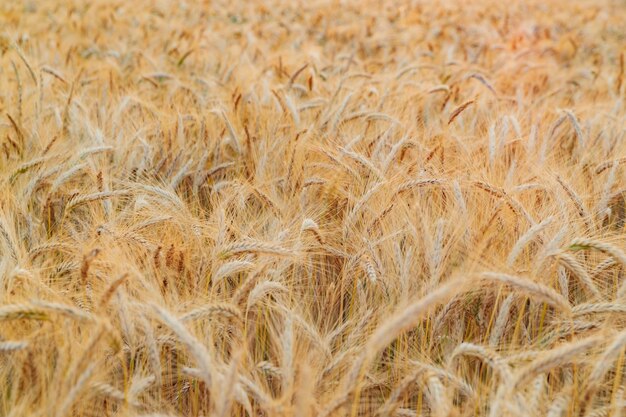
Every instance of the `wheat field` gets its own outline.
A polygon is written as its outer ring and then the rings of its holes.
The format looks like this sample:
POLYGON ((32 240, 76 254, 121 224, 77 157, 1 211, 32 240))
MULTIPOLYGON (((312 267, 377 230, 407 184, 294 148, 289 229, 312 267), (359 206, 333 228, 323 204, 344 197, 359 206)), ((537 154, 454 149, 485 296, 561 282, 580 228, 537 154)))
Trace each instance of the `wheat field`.
POLYGON ((5 0, 0 7, 0 416, 163 416, 320 416, 482 416, 617 417, 626 409, 626 78, 626 3, 622 0, 248 1, 5 0))

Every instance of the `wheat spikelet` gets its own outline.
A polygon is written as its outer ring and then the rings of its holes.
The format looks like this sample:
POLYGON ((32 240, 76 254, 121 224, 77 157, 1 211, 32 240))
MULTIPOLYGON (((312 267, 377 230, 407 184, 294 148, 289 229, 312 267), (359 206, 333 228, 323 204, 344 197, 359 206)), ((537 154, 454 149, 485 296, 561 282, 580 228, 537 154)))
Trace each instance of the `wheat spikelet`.
POLYGON ((258 363, 257 362, 256 367, 264 373, 267 374, 271 375, 274 377, 280 378, 281 376, 281 369, 270 362, 268 361, 262 361, 258 363))
POLYGON ((444 181, 442 180, 431 178, 421 179, 411 180, 404 183, 399 186, 396 192, 397 194, 405 192, 414 189, 424 187, 430 185, 439 185, 444 184, 444 181))
POLYGON ((311 178, 306 178, 303 183, 303 186, 301 187, 306 188, 315 185, 324 185, 326 182, 326 180, 319 178, 313 177, 311 178))
POLYGON ((68 211, 72 209, 88 203, 90 202, 103 200, 122 196, 126 196, 131 194, 129 190, 118 190, 114 191, 108 191, 98 192, 90 194, 84 195, 78 195, 70 199, 67 204, 66 208, 68 211))
POLYGON ((157 386, 161 384, 162 376, 162 370, 160 354, 160 350, 157 343, 153 329, 147 318, 142 314, 140 318, 140 323, 144 333, 146 337, 146 343, 148 348, 150 365, 156 382, 157 386))
POLYGON ((497 96, 497 93, 492 84, 487 80, 483 74, 477 73, 473 73, 466 77, 469 78, 473 78, 477 80, 485 86, 493 93, 497 96))
POLYGON ((535 223, 531 216, 519 202, 507 194, 504 189, 499 188, 482 181, 475 181, 473 184, 477 187, 483 190, 496 197, 503 199, 507 204, 516 214, 521 215, 528 221, 528 223, 534 226, 535 223))
POLYGON ((546 416, 549 417, 561 417, 566 411, 571 400, 571 392, 565 392, 563 393, 559 393, 556 397, 551 403, 548 408, 546 416))
POLYGON ((571 307, 568 301, 561 295, 551 288, 516 276, 495 272, 485 272, 480 275, 482 279, 504 283, 518 288, 559 309, 569 312, 571 311, 571 307))
POLYGON ((21 80, 19 76, 19 72, 13 61, 11 61, 12 66, 13 68, 17 83, 18 97, 17 110, 18 114, 17 116, 17 120, 20 124, 22 123, 23 113, 23 89, 21 80))
POLYGON ((89 156, 101 153, 114 151, 113 150, 115 149, 111 146, 105 145, 98 145, 100 146, 96 146, 82 150, 78 155, 78 159, 84 159, 89 156))
POLYGON ((253 262, 240 260, 237 260, 225 263, 215 272, 212 278, 214 284, 218 283, 226 277, 237 274, 252 269, 255 265, 253 262))
POLYGON ((291 392, 293 386, 294 372, 294 331, 292 318, 288 316, 285 320, 284 327, 281 337, 281 374, 283 382, 283 386, 286 392, 291 392))
POLYGON ((534 380, 532 384, 532 388, 530 394, 529 402, 526 409, 532 415, 536 415, 540 414, 543 402, 544 402, 543 394, 545 393, 546 387, 546 378, 542 375, 538 375, 534 380))
POLYGON ((50 74, 51 75, 65 84, 69 84, 68 83, 59 71, 46 65, 45 65, 41 67, 41 71, 44 73, 50 74))
POLYGON ((500 376, 505 384, 510 382, 512 377, 512 373, 508 366, 499 355, 485 347, 466 342, 457 346, 448 358, 448 367, 451 367, 456 357, 466 355, 477 357, 494 369, 500 376))
POLYGON ((588 249, 592 248, 611 256, 621 263, 622 265, 626 265, 626 254, 615 246, 607 243, 592 239, 582 238, 575 238, 570 244, 568 248, 570 250, 579 250, 588 249))
POLYGON ((324 245, 324 240, 319 229, 319 226, 313 219, 307 218, 305 220, 304 218, 301 228, 301 232, 309 232, 313 234, 313 235, 320 245, 324 245))
POLYGON ((14 240, 9 232, 4 220, 0 216, 0 235, 3 239, 12 259, 16 261, 18 260, 18 254, 17 247, 14 240))
POLYGON ((221 304, 216 304, 199 307, 181 316, 180 320, 184 322, 196 320, 215 315, 220 315, 227 317, 243 320, 243 316, 239 308, 232 304, 228 303, 219 303, 221 304))
POLYGON ((213 177, 231 167, 234 166, 234 162, 226 162, 228 163, 223 163, 215 166, 208 170, 202 175, 197 177, 194 183, 194 189, 196 189, 202 185, 206 183, 209 178, 213 177))
POLYGON ((583 203, 581 199, 569 185, 563 181, 561 177, 557 175, 556 178, 557 181, 562 187, 573 202, 577 209, 580 216, 586 219, 589 217, 587 210, 585 208, 583 203))
POLYGON ((417 415, 419 415, 417 411, 407 408, 399 408, 396 410, 394 415, 398 417, 413 417, 417 415))
POLYGON ((475 102, 475 100, 469 100, 458 107, 452 112, 450 116, 448 121, 448 125, 450 125, 465 109, 475 102))
POLYGON ((32 198, 34 194, 47 184, 46 180, 53 176, 61 171, 62 167, 58 165, 49 169, 38 175, 34 176, 25 189, 23 195, 24 200, 28 201, 32 198))
POLYGON ((363 267, 370 282, 370 283, 375 284, 378 282, 378 274, 377 274, 375 266, 370 256, 365 254, 362 258, 363 267))
POLYGON ((217 115, 222 118, 225 124, 230 136, 233 147, 237 153, 241 153, 241 142, 231 122, 227 116, 224 110, 220 109, 214 109, 209 112, 217 115))
POLYGON ((577 277, 586 288, 596 297, 601 297, 600 291, 597 288, 592 279, 586 271, 580 264, 572 255, 565 253, 560 253, 558 256, 559 260, 568 268, 573 275, 577 277))
POLYGON ((103 294, 100 299, 99 303, 98 303, 101 308, 107 305, 110 299, 113 295, 119 286, 120 286, 125 282, 128 277, 128 274, 125 274, 113 281, 111 283, 107 289, 103 294))
POLYGON ((9 182, 14 182, 18 176, 25 173, 29 170, 42 164, 50 159, 50 157, 44 157, 39 157, 27 162, 23 163, 13 172, 9 178, 9 182))
POLYGON ((591 303, 587 304, 580 304, 574 307, 572 311, 575 316, 589 314, 612 313, 626 313, 626 305, 618 303, 591 303))
POLYGON ((453 190, 455 198, 460 207, 463 214, 466 214, 468 209, 460 186, 458 182, 459 181, 454 180, 452 184, 453 184, 453 190))
POLYGON ((133 378, 131 386, 128 393, 130 402, 139 403, 137 397, 144 391, 154 383, 156 379, 154 375, 148 375, 148 376, 137 378, 133 378))
POLYGON ((198 341, 181 322, 170 313, 157 305, 152 305, 152 309, 154 310, 161 321, 176 334, 181 341, 185 344, 199 367, 199 378, 210 386, 215 372, 213 362, 209 353, 205 346, 198 341))
POLYGON ((263 410, 271 410, 275 409, 275 401, 256 384, 251 380, 242 375, 239 377, 239 381, 243 387, 263 410))
MULTIPOLYGON (((579 250, 592 248, 611 256, 624 267, 626 267, 626 254, 620 249, 613 245, 593 239, 581 238, 576 238, 570 243, 569 250, 579 250)), ((622 283, 616 295, 620 297, 626 294, 626 283, 622 283)))
POLYGON ((76 175, 85 168, 86 168, 87 164, 78 164, 67 170, 57 177, 51 186, 51 192, 53 192, 60 188, 64 184, 70 179, 76 175))
POLYGON ((563 112, 565 113, 572 124, 576 133, 577 138, 580 149, 584 148, 585 141, 583 133, 581 128, 576 117, 572 111, 568 109, 564 109, 563 112))
POLYGON ((442 416, 444 417, 449 415, 451 410, 451 405, 445 389, 438 377, 434 375, 432 375, 427 378, 427 385, 428 389, 427 391, 433 416, 442 416))
POLYGON ((192 161, 188 161, 177 173, 172 179, 170 183, 170 187, 175 190, 180 184, 187 174, 192 164, 192 161))
POLYGON ((247 309, 249 309, 257 303, 263 297, 274 292, 288 292, 287 288, 283 285, 277 282, 271 281, 265 281, 260 283, 253 287, 248 296, 247 301, 247 309))
POLYGON ((604 221, 608 215, 610 210, 608 206, 611 198, 611 191, 614 185, 616 179, 617 173, 617 165, 614 165, 610 171, 609 175, 604 184, 602 193, 600 198, 596 205, 595 209, 596 213, 599 217, 600 221, 604 221))
POLYGON ((533 275, 537 275, 542 269, 547 259, 555 254, 559 252, 560 243, 567 233, 568 231, 568 227, 564 226, 541 248, 539 252, 536 256, 533 266, 533 275))
POLYGON ((132 186, 138 190, 136 191, 142 191, 146 193, 156 197, 160 197, 163 201, 168 202, 172 206, 182 211, 185 211, 185 206, 180 199, 175 193, 156 186, 139 183, 136 183, 132 186))
POLYGON ((434 375, 437 375, 441 380, 449 382, 459 389, 459 392, 469 399, 475 399, 476 393, 472 386, 453 373, 443 368, 425 363, 417 361, 411 361, 410 363, 417 368, 434 375))
MULTIPOLYGON (((322 124, 328 126, 330 131, 334 131, 341 120, 341 116, 345 110, 354 94, 353 93, 349 93, 345 95, 343 100, 336 109, 332 113, 328 115, 327 120, 322 124)), ((336 91, 339 92, 339 90, 336 91)))
POLYGON ((32 79, 35 84, 37 84, 37 79, 31 65, 30 64, 23 51, 20 47, 17 42, 15 42, 12 38, 11 43, 11 47, 15 50, 19 57, 25 65, 27 68, 32 79))
POLYGON ((504 333, 504 329, 509 319, 509 315, 512 304, 515 298, 515 294, 510 294, 502 303, 499 310, 494 326, 490 333, 489 338, 489 346, 492 347, 496 346, 499 343, 503 333, 504 333))
POLYGON ((366 121, 385 121, 389 122, 393 124, 399 124, 400 122, 399 120, 387 114, 378 112, 371 112, 366 115, 366 121))
POLYGON ((616 265, 616 261, 615 260, 611 258, 607 258, 601 262, 593 269, 589 275, 593 278, 597 276, 604 271, 616 265))
POLYGON ((379 182, 369 188, 369 190, 362 195, 357 201, 354 205, 352 209, 347 216, 344 225, 344 234, 349 233, 349 229, 355 221, 362 207, 384 186, 385 182, 379 182))
POLYGON ((366 168, 373 173, 376 177, 381 178, 383 177, 382 173, 366 158, 362 155, 352 151, 340 147, 340 151, 345 155, 351 159, 357 162, 361 165, 366 168))
POLYGON ((226 246, 221 252, 221 256, 228 257, 239 254, 245 254, 249 253, 258 254, 263 254, 283 256, 294 256, 296 253, 292 250, 284 248, 278 245, 266 242, 246 241, 242 242, 237 242, 226 246))
MULTIPOLYGON (((89 385, 90 390, 94 391, 99 395, 121 402, 125 402, 126 398, 125 393, 121 391, 107 383, 101 382, 97 382, 89 385)), ((139 406, 139 403, 133 403, 134 406, 139 406)))
POLYGON ((533 226, 525 233, 519 238, 513 247, 507 259, 507 265, 512 266, 519 255, 525 246, 529 243, 538 235, 549 225, 551 224, 555 217, 550 216, 545 219, 541 222, 533 226))
POLYGON ((384 160, 382 164, 381 172, 384 174, 388 171, 393 161, 399 152, 403 151, 406 148, 416 146, 410 142, 408 136, 404 136, 402 139, 395 143, 384 160))
POLYGON ((519 370, 514 376, 513 387, 518 387, 525 383, 539 374, 571 362, 577 356, 592 348, 601 342, 602 338, 596 335, 587 338, 564 344, 554 349, 545 352, 538 358, 533 361, 525 367, 519 370))
POLYGON ((83 284, 86 284, 90 267, 95 258, 100 254, 101 250, 98 248, 93 248, 90 252, 83 256, 83 260, 81 265, 80 274, 83 284))
POLYGON ((569 297, 569 283, 568 276, 564 267, 559 267, 557 271, 558 281, 560 289, 561 294, 564 298, 568 299, 569 297))
POLYGON ((71 251, 72 247, 70 244, 59 242, 51 242, 46 244, 40 245, 34 248, 29 251, 29 255, 31 259, 34 259, 45 252, 58 250, 59 251, 71 251))

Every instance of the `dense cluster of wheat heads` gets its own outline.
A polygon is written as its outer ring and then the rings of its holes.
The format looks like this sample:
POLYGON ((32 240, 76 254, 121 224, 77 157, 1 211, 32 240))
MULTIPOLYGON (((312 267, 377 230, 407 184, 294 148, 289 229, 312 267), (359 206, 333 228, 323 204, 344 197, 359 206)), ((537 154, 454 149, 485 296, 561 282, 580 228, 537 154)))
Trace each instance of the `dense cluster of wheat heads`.
POLYGON ((626 406, 626 176, 625 84, 626 3, 612 0, 566 1, 297 1, 1 0, 0 6, 0 416, 323 416, 618 416, 626 406))

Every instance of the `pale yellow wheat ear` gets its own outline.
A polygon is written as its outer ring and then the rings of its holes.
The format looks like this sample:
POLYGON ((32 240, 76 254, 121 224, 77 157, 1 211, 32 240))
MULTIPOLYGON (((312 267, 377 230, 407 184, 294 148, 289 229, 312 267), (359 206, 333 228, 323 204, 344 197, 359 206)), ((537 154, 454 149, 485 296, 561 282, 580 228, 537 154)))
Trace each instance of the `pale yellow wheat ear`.
POLYGON ((480 273, 480 276, 483 280, 499 282, 505 284, 507 284, 524 291, 531 296, 546 302, 556 308, 562 310, 567 313, 571 312, 571 306, 567 299, 553 289, 544 285, 533 282, 527 279, 502 273, 488 272, 480 273))
POLYGON ((451 408, 450 400, 443 385, 438 377, 434 375, 430 375, 427 379, 427 385, 428 389, 427 392, 433 416, 445 416, 449 415, 451 408))
POLYGON ((206 383, 210 385, 215 377, 216 370, 213 367, 213 361, 206 347, 192 335, 182 322, 172 315, 171 313, 156 305, 151 306, 159 319, 172 331, 189 350, 200 370, 200 378, 206 383))
POLYGON ((489 345, 492 347, 496 346, 500 341, 505 329, 507 322, 510 318, 509 315, 511 308, 513 302, 515 298, 515 294, 511 294, 501 303, 496 320, 489 336, 489 345))
POLYGON ((559 262, 560 260, 563 264, 575 277, 579 279, 592 295, 599 298, 601 295, 597 287, 583 266, 577 261, 575 257, 567 253, 562 253, 558 255, 559 262))
POLYGON ((456 358, 463 356, 473 356, 478 358, 494 369, 494 371, 498 373, 502 379, 502 383, 505 384, 510 383, 512 377, 512 373, 508 366, 498 354, 488 348, 470 343, 463 343, 458 346, 455 349, 448 358, 448 367, 451 368, 456 358))
POLYGON ((542 231, 553 222, 554 218, 553 217, 549 217, 537 224, 531 227, 525 234, 520 237, 512 249, 507 259, 507 265, 512 266, 515 261, 524 247, 536 237, 542 231))
POLYGON ((602 337, 595 335, 590 337, 565 344, 549 351, 523 368, 515 375, 514 386, 518 387, 536 375, 574 360, 576 356, 581 354, 602 342, 602 337))
MULTIPOLYGON (((604 253, 612 257, 624 267, 626 267, 626 254, 621 249, 614 245, 593 239, 577 238, 570 242, 569 250, 579 250, 594 249, 604 253)), ((626 283, 621 283, 617 291, 617 296, 622 297, 626 292, 626 283)))
POLYGON ((234 255, 250 253, 257 254, 262 254, 286 256, 295 255, 295 251, 282 247, 276 244, 263 242, 256 242, 251 240, 242 242, 230 244, 223 249, 221 253, 221 257, 227 258, 234 255))
POLYGON ((302 221, 301 231, 307 233, 312 233, 315 238, 319 244, 325 244, 320 230, 318 225, 312 218, 307 218, 302 221))

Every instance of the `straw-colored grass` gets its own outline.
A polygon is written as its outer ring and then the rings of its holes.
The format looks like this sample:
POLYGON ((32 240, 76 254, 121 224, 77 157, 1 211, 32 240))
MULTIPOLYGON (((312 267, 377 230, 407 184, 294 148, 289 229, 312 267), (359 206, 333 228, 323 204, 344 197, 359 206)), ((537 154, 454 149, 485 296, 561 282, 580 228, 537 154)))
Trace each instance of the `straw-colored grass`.
POLYGON ((620 416, 626 406, 626 3, 622 0, 441 0, 182 1, 166 0, 0 0, 0 416, 195 416, 312 416, 561 417, 620 416))

